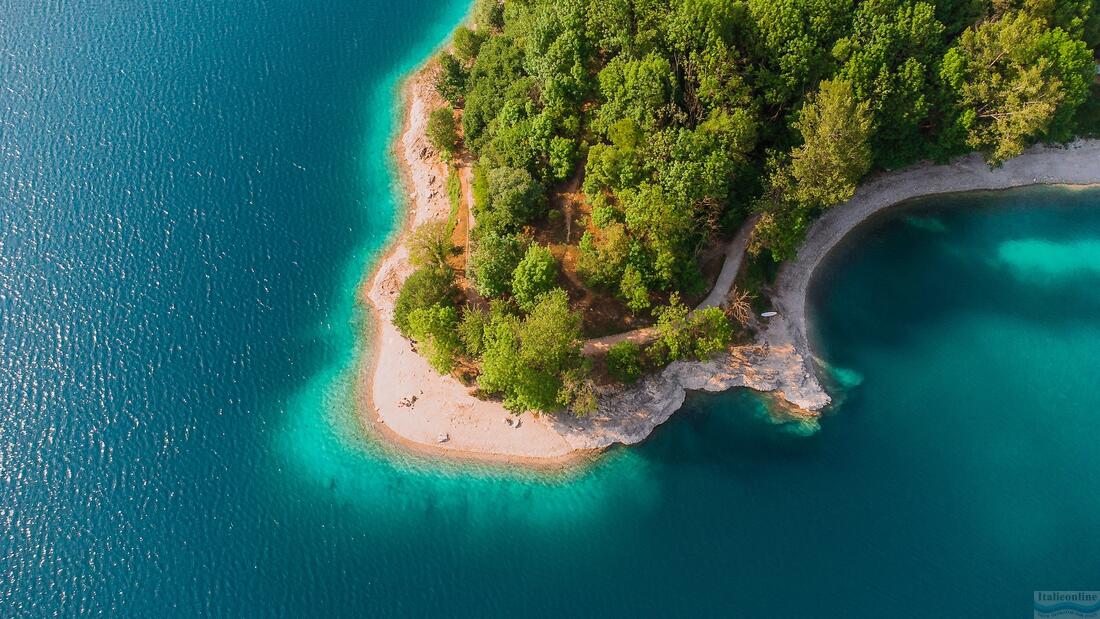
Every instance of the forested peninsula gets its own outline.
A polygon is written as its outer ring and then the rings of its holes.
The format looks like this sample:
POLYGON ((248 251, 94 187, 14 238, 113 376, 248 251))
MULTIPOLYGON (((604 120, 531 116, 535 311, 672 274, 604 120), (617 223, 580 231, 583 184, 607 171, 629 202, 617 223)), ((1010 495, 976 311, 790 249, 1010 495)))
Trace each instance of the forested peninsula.
MULTIPOLYGON (((450 424, 406 421, 402 437, 420 444, 453 442, 456 414, 491 437, 505 427, 531 449, 459 441, 458 451, 538 458, 609 445, 607 438, 578 440, 629 401, 630 415, 645 413, 635 382, 657 380, 690 365, 727 376, 708 386, 678 379, 676 389, 740 385, 784 391, 797 410, 821 408, 829 400, 812 375, 801 307, 785 309, 777 277, 796 256, 813 222, 854 197, 863 178, 910 174, 977 152, 981 167, 956 184, 962 189, 1026 184, 1028 174, 1052 162, 1048 149, 1011 161, 1036 144, 1062 144, 1100 132, 1100 98, 1095 51, 1100 35, 1100 11, 1087 0, 1028 1, 642 0, 477 0, 468 25, 406 86, 407 125, 397 152, 413 197, 435 206, 414 209, 395 255, 402 268, 381 268, 368 285, 367 299, 392 329, 390 346, 406 348, 450 385, 431 406, 449 410, 413 413, 426 388, 390 385, 384 397, 413 389, 394 404, 379 397, 377 350, 369 396, 380 426, 394 423, 381 410, 395 405, 411 415, 439 415, 450 424), (495 416, 489 403, 516 414, 495 416)), ((680 404, 664 402, 627 435, 644 435, 680 404)), ((1096 182, 1090 166, 1032 182, 1096 182)), ((1097 157, 1095 142, 1076 149, 1077 157, 1097 157)))

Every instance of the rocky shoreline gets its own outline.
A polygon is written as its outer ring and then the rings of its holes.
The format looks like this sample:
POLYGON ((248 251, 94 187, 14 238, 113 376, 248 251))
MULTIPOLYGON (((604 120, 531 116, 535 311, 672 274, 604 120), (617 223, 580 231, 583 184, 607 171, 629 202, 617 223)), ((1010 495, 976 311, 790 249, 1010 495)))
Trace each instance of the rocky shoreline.
MULTIPOLYGON (((720 392, 740 386, 771 393, 790 406, 791 415, 813 418, 832 401, 819 381, 807 333, 806 296, 815 271, 823 259, 845 236, 874 214, 906 200, 925 195, 1047 184, 1089 185, 1100 182, 1100 141, 1082 141, 1065 148, 1035 147, 993 171, 975 154, 948 165, 923 164, 895 172, 881 174, 862 185, 851 200, 830 210, 813 225, 796 259, 781 267, 772 299, 780 316, 770 319, 753 344, 731 348, 730 353, 709 361, 679 361, 627 388, 602 388, 597 411, 582 419, 565 416, 523 414, 518 428, 505 422, 511 415, 498 402, 479 400, 454 377, 437 375, 390 323, 393 305, 402 282, 412 271, 403 242, 408 232, 421 222, 449 216, 450 207, 445 188, 446 170, 424 135, 428 115, 440 102, 428 78, 430 67, 424 67, 409 78, 403 89, 406 107, 403 129, 395 149, 409 201, 404 226, 394 244, 363 288, 363 300, 371 307, 374 326, 371 360, 363 368, 361 386, 366 419, 389 441, 410 451, 467 460, 556 467, 591 458, 592 454, 615 444, 631 445, 642 441, 681 407, 688 391, 720 392), (412 398, 416 406, 401 405, 412 398)), ((723 275, 708 300, 725 298, 741 261, 744 243, 731 242, 723 275)))

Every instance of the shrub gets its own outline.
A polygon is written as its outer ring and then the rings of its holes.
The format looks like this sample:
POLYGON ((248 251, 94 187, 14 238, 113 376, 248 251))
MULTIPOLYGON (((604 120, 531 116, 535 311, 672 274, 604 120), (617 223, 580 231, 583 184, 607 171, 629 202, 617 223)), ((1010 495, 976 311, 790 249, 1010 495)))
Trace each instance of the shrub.
MULTIPOLYGON (((586 364, 582 354, 581 317, 569 309, 567 295, 562 289, 556 289, 542 295, 530 314, 523 320, 494 308, 484 339, 485 347, 481 359, 481 373, 478 379, 479 386, 488 393, 503 394, 505 408, 517 412, 532 410, 551 412, 586 397, 584 386, 577 383, 586 364)), ((588 410, 588 402, 578 402, 581 409, 588 410)))
POLYGON ((616 380, 625 383, 632 383, 637 381, 643 373, 642 354, 638 345, 630 341, 623 341, 614 345, 608 350, 607 361, 609 374, 616 380))

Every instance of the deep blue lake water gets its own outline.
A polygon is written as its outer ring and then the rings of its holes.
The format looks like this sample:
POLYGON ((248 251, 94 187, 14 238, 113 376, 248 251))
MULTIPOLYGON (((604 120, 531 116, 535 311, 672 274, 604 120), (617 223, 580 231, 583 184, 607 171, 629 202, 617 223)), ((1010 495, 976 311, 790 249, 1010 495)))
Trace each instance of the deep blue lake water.
POLYGON ((1096 450, 1100 427, 1100 191, 1030 190, 929 200, 873 221, 832 257, 815 289, 815 336, 840 402, 816 431, 770 422, 763 399, 743 392, 696 398, 641 448, 615 450, 593 467, 564 478, 435 464, 396 457, 363 438, 352 403, 363 316, 354 309, 354 288, 394 225, 397 209, 387 148, 396 127, 395 83, 460 20, 462 1, 296 3, 283 0, 191 3, 0 0, 0 592, 0 616, 357 616, 1027 617, 1033 589, 1100 588, 1100 458, 1096 450))

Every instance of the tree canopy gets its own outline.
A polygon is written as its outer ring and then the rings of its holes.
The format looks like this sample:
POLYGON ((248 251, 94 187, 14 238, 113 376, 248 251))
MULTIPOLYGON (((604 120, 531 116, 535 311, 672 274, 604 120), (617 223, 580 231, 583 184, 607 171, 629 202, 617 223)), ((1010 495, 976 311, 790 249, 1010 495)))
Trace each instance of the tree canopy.
MULTIPOLYGON (((750 216, 757 215, 750 248, 758 257, 760 277, 795 254, 806 232, 820 213, 850 198, 869 173, 979 151, 993 167, 1039 142, 1065 142, 1077 135, 1100 133, 1094 49, 1100 39, 1100 0, 476 0, 472 26, 457 29, 450 51, 440 54, 435 87, 451 105, 433 113, 428 133, 439 151, 468 155, 473 161, 474 225, 464 282, 470 282, 471 307, 456 308, 449 237, 442 229, 424 228, 412 237, 417 266, 398 299, 395 324, 421 344, 441 371, 462 354, 477 370, 482 391, 501 396, 512 410, 592 410, 595 398, 579 346, 586 318, 571 308, 612 306, 622 322, 655 320, 659 340, 646 354, 647 363, 706 357, 728 346, 733 328, 720 310, 691 311, 681 300, 708 288, 706 260, 750 216)), ((642 367, 639 352, 619 347, 607 367, 619 380, 631 380, 642 367)))

